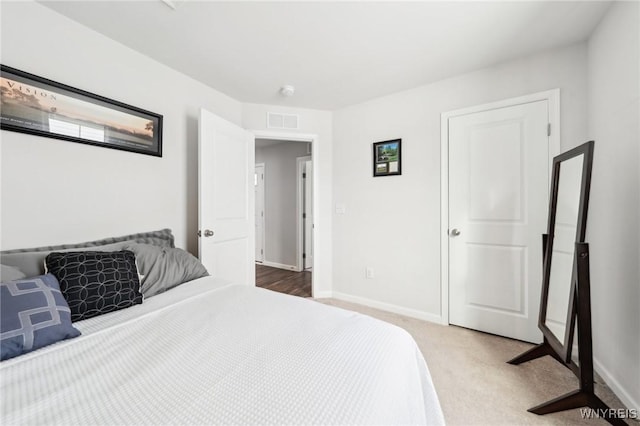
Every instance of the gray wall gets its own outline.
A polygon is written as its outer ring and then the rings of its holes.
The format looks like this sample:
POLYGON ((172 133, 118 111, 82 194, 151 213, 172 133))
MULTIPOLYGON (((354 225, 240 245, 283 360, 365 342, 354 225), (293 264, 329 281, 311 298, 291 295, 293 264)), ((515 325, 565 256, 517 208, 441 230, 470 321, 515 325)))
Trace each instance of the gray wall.
POLYGON ((73 21, 36 2, 1 2, 1 63, 163 115, 163 154, 161 158, 2 130, 0 149, 1 234, 0 245, 4 249, 78 242, 170 227, 176 238, 176 245, 197 254, 198 199, 197 190, 197 145, 199 106, 237 124, 242 121, 242 104, 217 91, 73 21), (24 19, 29 16, 29 30, 25 31, 24 19), (42 42, 51 39, 53 31, 55 43, 42 42))
POLYGON ((640 163, 640 70, 639 65, 640 39, 640 5, 636 2, 615 2, 588 42, 588 121, 589 139, 595 140, 594 160, 587 234, 590 250, 593 338, 596 369, 603 373, 608 384, 629 408, 640 407, 640 253, 640 228, 638 222, 640 215, 640 163))
POLYGON ((265 246, 264 261, 268 262, 296 266, 296 246, 297 242, 296 227, 296 158, 307 156, 307 143, 293 142, 285 142, 265 147, 259 147, 261 141, 257 139, 255 163, 265 163, 265 246))
POLYGON ((334 150, 333 165, 334 203, 345 204, 346 213, 334 216, 333 229, 333 292, 374 302, 395 306, 397 310, 435 321, 440 321, 441 296, 440 291, 440 247, 441 184, 440 177, 441 113, 471 106, 557 88, 561 90, 561 144, 565 150, 586 140, 587 67, 587 49, 584 43, 546 51, 538 54, 345 108, 334 113, 334 150), (371 142, 402 138, 403 161, 401 177, 371 178, 371 142), (380 221, 394 224, 395 233, 381 233, 374 231, 380 221), (375 267, 375 279, 365 279, 365 267, 375 267))

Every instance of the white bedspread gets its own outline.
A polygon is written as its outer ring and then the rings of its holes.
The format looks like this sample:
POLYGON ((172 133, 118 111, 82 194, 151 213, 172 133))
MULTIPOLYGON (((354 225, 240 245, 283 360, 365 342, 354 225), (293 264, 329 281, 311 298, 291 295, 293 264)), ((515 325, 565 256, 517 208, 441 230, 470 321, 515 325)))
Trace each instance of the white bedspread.
POLYGON ((2 363, 0 367, 1 424, 55 424, 74 425, 109 424, 444 424, 443 416, 424 360, 412 338, 402 329, 366 316, 303 299, 245 286, 228 285, 208 276, 147 300, 141 305, 76 323, 84 335, 2 363))

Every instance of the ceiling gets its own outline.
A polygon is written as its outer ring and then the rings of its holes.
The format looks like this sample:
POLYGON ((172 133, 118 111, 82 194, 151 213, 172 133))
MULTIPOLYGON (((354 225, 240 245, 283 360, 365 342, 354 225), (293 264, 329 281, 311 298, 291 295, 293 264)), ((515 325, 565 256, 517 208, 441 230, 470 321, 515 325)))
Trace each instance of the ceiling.
POLYGON ((562 2, 530 1, 500 2, 475 1, 425 2, 246 2, 225 2, 172 0, 176 5, 175 11, 161 1, 46 1, 42 4, 74 20, 243 102, 282 105, 332 110, 531 54, 549 48, 567 45, 586 40, 612 3, 595 1, 562 2), (277 92, 284 83, 296 86, 296 94, 288 99, 277 92))

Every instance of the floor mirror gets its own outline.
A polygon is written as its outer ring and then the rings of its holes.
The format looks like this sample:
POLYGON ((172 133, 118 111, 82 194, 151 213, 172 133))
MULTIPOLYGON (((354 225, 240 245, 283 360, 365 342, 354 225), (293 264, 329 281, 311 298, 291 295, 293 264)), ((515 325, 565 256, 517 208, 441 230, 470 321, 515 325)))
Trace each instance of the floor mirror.
POLYGON ((594 392, 589 265, 589 248, 585 238, 594 147, 594 141, 589 141, 554 158, 553 164, 547 233, 543 235, 543 281, 538 326, 543 335, 543 342, 508 362, 515 365, 547 355, 551 356, 575 373, 580 383, 579 389, 527 410, 539 415, 583 407, 588 407, 610 413, 607 419, 611 424, 624 424, 594 392))

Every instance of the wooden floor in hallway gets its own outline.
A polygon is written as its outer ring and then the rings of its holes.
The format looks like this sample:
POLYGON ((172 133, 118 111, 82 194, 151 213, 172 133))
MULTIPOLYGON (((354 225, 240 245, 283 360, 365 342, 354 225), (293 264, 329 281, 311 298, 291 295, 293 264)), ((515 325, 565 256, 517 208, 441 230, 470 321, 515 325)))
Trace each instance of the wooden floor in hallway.
POLYGON ((276 268, 256 264, 256 285, 263 288, 291 295, 303 297, 311 297, 311 279, 312 273, 308 271, 297 272, 276 268))

